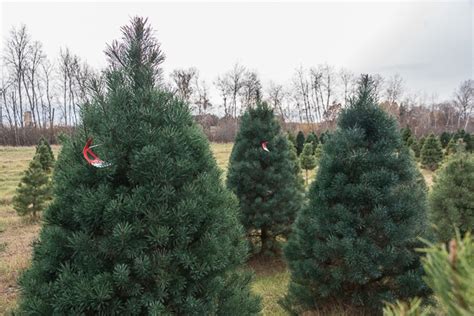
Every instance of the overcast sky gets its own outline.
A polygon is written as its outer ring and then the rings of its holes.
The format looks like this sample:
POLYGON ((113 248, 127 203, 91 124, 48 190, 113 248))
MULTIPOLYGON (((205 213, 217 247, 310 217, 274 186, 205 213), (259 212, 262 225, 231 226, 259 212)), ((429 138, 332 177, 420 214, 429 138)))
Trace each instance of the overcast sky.
POLYGON ((473 78, 473 0, 438 2, 430 1, 366 2, 351 1, 347 2, 257 3, 240 2, 236 3, 195 3, 107 2, 102 3, 82 2, 1 2, 1 24, 2 46, 11 27, 26 24, 33 39, 41 41, 48 56, 57 58, 60 47, 66 46, 96 68, 105 66, 104 45, 120 37, 119 27, 128 22, 130 17, 135 15, 146 16, 157 31, 157 36, 167 57, 164 66, 166 72, 172 69, 194 66, 198 68, 202 77, 210 84, 216 79, 217 75, 230 69, 235 62, 239 62, 251 69, 256 70, 265 84, 270 80, 288 84, 296 67, 301 65, 307 67, 325 63, 340 67, 345 67, 357 73, 378 73, 387 77, 396 73, 401 75, 410 91, 428 94, 437 93, 439 101, 452 97, 453 91, 462 80, 473 78))

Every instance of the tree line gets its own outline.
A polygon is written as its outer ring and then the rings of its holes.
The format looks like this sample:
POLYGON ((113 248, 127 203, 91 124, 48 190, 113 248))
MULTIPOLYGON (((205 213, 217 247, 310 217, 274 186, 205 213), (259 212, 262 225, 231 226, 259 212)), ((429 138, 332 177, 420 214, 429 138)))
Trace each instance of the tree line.
MULTIPOLYGON (((209 130, 209 123, 216 127, 222 119, 222 125, 229 127, 229 121, 238 120, 245 110, 262 100, 269 104, 287 129, 293 128, 294 124, 309 124, 311 131, 323 125, 325 129, 334 127, 337 118, 342 109, 346 108, 355 92, 357 75, 348 69, 322 64, 312 67, 298 67, 287 83, 269 82, 263 83, 256 71, 236 63, 229 70, 217 75, 212 82, 206 82, 195 67, 174 69, 168 75, 158 74, 159 84, 189 104, 199 123, 209 130)), ((42 43, 32 38, 25 24, 11 29, 6 39, 5 49, 1 53, 2 70, 0 82, 0 143, 15 145, 30 145, 36 143, 41 135, 47 134, 53 143, 58 130, 64 131, 79 124, 81 106, 88 105, 94 90, 103 88, 104 83, 99 70, 92 67, 83 59, 66 47, 61 48, 57 57, 46 56, 42 43)), ((433 132, 438 134, 445 130, 454 131, 458 129, 471 130, 470 122, 474 105, 474 81, 470 79, 464 81, 453 91, 453 99, 439 102, 435 94, 430 96, 417 93, 410 93, 402 77, 397 74, 387 78, 374 74, 375 93, 379 96, 382 106, 398 120, 400 126, 410 125, 418 137, 433 132)), ((235 137, 236 127, 230 132, 220 128, 217 136, 206 133, 211 140, 230 141, 235 137)))

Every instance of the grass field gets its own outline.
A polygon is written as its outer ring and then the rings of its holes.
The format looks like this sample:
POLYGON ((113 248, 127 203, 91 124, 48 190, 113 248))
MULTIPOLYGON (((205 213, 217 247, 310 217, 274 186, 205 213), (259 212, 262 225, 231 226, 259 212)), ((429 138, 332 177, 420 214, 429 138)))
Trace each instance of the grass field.
MULTIPOLYGON (((0 315, 4 314, 15 306, 18 295, 17 279, 21 271, 28 266, 31 253, 31 244, 40 230, 40 224, 32 224, 19 217, 13 209, 12 202, 16 187, 22 175, 34 153, 34 147, 0 147, 0 315)), ((263 262, 259 261, 250 261, 248 265, 255 271, 256 277, 252 287, 255 292, 262 296, 263 302, 263 315, 286 315, 277 302, 279 298, 283 296, 289 279, 289 275, 283 263, 278 261, 263 262)), ((212 144, 212 149, 218 164, 225 174, 230 153, 232 148, 232 144, 212 144)), ((432 180, 432 172, 422 171, 429 185, 432 180)), ((57 156, 59 146, 53 146, 53 150, 57 156)), ((309 177, 312 179, 314 172, 312 172, 309 177)))

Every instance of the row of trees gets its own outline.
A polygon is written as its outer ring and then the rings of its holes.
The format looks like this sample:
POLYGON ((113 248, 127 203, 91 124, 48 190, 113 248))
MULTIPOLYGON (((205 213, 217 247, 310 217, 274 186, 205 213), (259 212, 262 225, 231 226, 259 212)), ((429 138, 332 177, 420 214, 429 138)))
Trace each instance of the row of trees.
MULTIPOLYGON (((251 70, 240 64, 234 64, 230 70, 218 75, 211 84, 200 78, 199 70, 195 68, 176 69, 166 76, 161 74, 158 83, 165 89, 176 95, 190 105, 196 116, 212 113, 229 118, 238 119, 248 107, 255 105, 257 101, 264 100, 273 108, 283 122, 325 123, 325 127, 333 127, 340 112, 354 95, 357 76, 346 68, 338 69, 325 63, 311 68, 298 67, 288 83, 278 83, 274 82, 262 83, 256 70, 251 70)), ((6 41, 6 47, 2 54, 2 68, 0 92, 0 128, 10 128, 14 133, 16 142, 21 143, 19 130, 25 127, 52 129, 53 125, 74 126, 79 124, 79 109, 89 101, 94 90, 100 88, 103 80, 94 69, 67 48, 61 48, 58 57, 46 56, 41 43, 32 39, 25 25, 16 28, 12 28, 6 41)), ((454 91, 453 100, 438 102, 435 96, 428 97, 423 95, 408 93, 403 78, 398 75, 387 78, 375 74, 375 92, 382 100, 381 104, 386 110, 397 118, 401 126, 411 125, 416 135, 462 128, 471 130, 470 121, 474 104, 473 80, 466 80, 454 91)))
POLYGON ((277 252, 284 237, 288 238, 284 250, 291 274, 289 292, 282 304, 291 311, 302 312, 336 304, 380 312, 383 303, 425 294, 429 291, 422 279, 418 238, 428 232, 426 188, 409 150, 402 142, 396 122, 377 105, 375 83, 367 77, 362 78, 356 97, 340 117, 337 130, 325 140, 316 179, 305 199, 296 154, 269 106, 260 102, 246 111, 231 155, 227 184, 235 195, 222 185, 220 173, 203 133, 193 120, 187 104, 157 86, 156 75, 162 60, 161 49, 144 19, 134 18, 130 26, 124 27, 122 40, 108 47, 110 66, 104 74, 110 82, 81 113, 84 128, 64 143, 54 174, 54 200, 46 211, 39 240, 34 245, 32 265, 20 278, 22 296, 19 306, 19 314, 141 314, 254 315, 260 312, 258 299, 250 291, 250 277, 241 267, 247 256, 246 232, 251 241, 257 240, 263 252, 277 252), (86 139, 92 136, 102 144, 101 156, 111 164, 103 169, 90 166, 79 154, 86 139))

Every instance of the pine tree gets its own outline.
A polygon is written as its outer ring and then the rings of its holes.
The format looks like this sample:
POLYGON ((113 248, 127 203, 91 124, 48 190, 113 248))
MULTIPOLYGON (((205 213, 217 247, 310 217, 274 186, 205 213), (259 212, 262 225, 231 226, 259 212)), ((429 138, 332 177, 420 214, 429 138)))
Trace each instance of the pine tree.
POLYGON ((243 225, 249 236, 256 237, 260 246, 260 254, 276 253, 280 250, 277 241, 278 236, 287 236, 302 202, 302 193, 298 187, 298 176, 295 172, 295 165, 290 156, 290 148, 286 137, 281 131, 280 126, 273 113, 266 103, 261 103, 254 108, 248 109, 242 117, 239 131, 237 134, 230 158, 227 182, 228 186, 237 196, 240 202, 241 216, 243 225), (269 153, 262 149, 260 145, 262 141, 268 142, 269 153))
POLYGON ((36 151, 35 155, 37 155, 38 159, 42 166, 43 170, 49 173, 52 169, 54 165, 54 161, 55 161, 54 155, 48 141, 43 137, 42 137, 38 143, 36 147, 36 151))
POLYGON ((457 142, 453 137, 449 142, 447 146, 446 145, 445 155, 448 156, 453 154, 456 153, 457 143, 457 142))
POLYGON ((297 185, 298 191, 303 191, 304 189, 304 181, 302 177, 301 176, 301 168, 300 161, 297 154, 296 148, 293 143, 290 142, 292 141, 288 141, 288 145, 290 153, 290 159, 293 163, 293 172, 297 177, 297 185))
POLYGON ((104 74, 106 82, 105 90, 95 89, 96 95, 88 105, 83 107, 81 120, 83 124, 72 138, 64 142, 54 173, 55 183, 54 200, 45 213, 45 224, 35 245, 31 268, 21 277, 22 297, 18 313, 32 315, 250 315, 260 312, 258 301, 251 293, 249 286, 250 278, 240 267, 247 255, 248 250, 238 218, 238 204, 232 193, 224 188, 220 178, 221 174, 203 132, 194 122, 187 105, 169 93, 158 88, 159 66, 164 58, 159 45, 145 19, 133 18, 131 24, 122 28, 123 39, 109 46, 106 50, 110 65, 104 74), (88 164, 81 154, 87 137, 94 137, 94 143, 102 145, 93 149, 110 166, 98 168, 88 164))
MULTIPOLYGON (((419 142, 420 150, 423 148, 426 138, 427 137, 423 136, 419 139, 419 142)), ((421 156, 421 153, 420 154, 421 156)))
POLYGON ((430 134, 424 143, 421 152, 421 163, 424 168, 431 170, 436 170, 439 166, 443 158, 443 154, 442 150, 441 145, 438 139, 434 134, 430 134))
POLYGON ((296 138, 294 134, 290 132, 288 132, 288 139, 293 145, 296 151, 296 149, 297 145, 296 138))
POLYGON ((436 233, 440 241, 446 242, 454 237, 455 227, 463 234, 470 232, 474 233, 474 156, 461 153, 453 156, 436 174, 430 196, 431 223, 437 226, 436 233))
POLYGON ((304 146, 302 154, 300 156, 301 167, 305 170, 306 174, 306 185, 308 185, 308 170, 312 170, 316 167, 317 163, 315 155, 313 153, 313 145, 310 143, 306 143, 304 146))
POLYGON ((421 277, 422 271, 418 255, 414 250, 418 245, 418 237, 424 235, 426 228, 426 187, 408 149, 402 142, 395 120, 383 111, 376 103, 372 80, 364 75, 361 80, 358 95, 340 115, 337 129, 325 144, 316 179, 311 186, 309 194, 310 203, 299 213, 285 250, 285 254, 291 274, 288 294, 282 302, 283 306, 296 313, 338 305, 364 309, 373 314, 379 314, 384 301, 392 302, 397 299, 403 299, 417 295, 425 295, 426 289, 421 277))
POLYGON ((322 143, 319 143, 317 147, 314 152, 315 157, 317 161, 318 164, 321 157, 323 151, 323 147, 322 143))
POLYGON ((16 194, 13 200, 13 204, 14 208, 20 216, 24 216, 28 215, 33 220, 37 220, 40 212, 44 209, 48 200, 50 200, 50 183, 48 175, 43 169, 38 155, 36 155, 30 163, 28 168, 25 172, 17 189, 16 194))
POLYGON ((305 137, 302 131, 299 131, 296 138, 296 146, 298 157, 301 154, 304 146, 305 141, 305 137))
POLYGON ((313 148, 313 154, 314 152, 314 151, 317 147, 319 143, 319 140, 317 136, 314 132, 310 132, 307 137, 305 141, 305 144, 309 143, 312 144, 313 148))
POLYGON ((410 147, 413 141, 413 138, 411 130, 409 126, 405 127, 407 128, 402 128, 401 130, 401 134, 402 140, 407 147, 410 147))
POLYGON ((411 148, 413 151, 416 159, 420 158, 420 154, 421 150, 419 142, 417 140, 413 138, 411 142, 411 148))
POLYGON ((449 133, 445 131, 440 135, 440 141, 443 148, 446 148, 448 144, 452 137, 452 134, 449 133))

